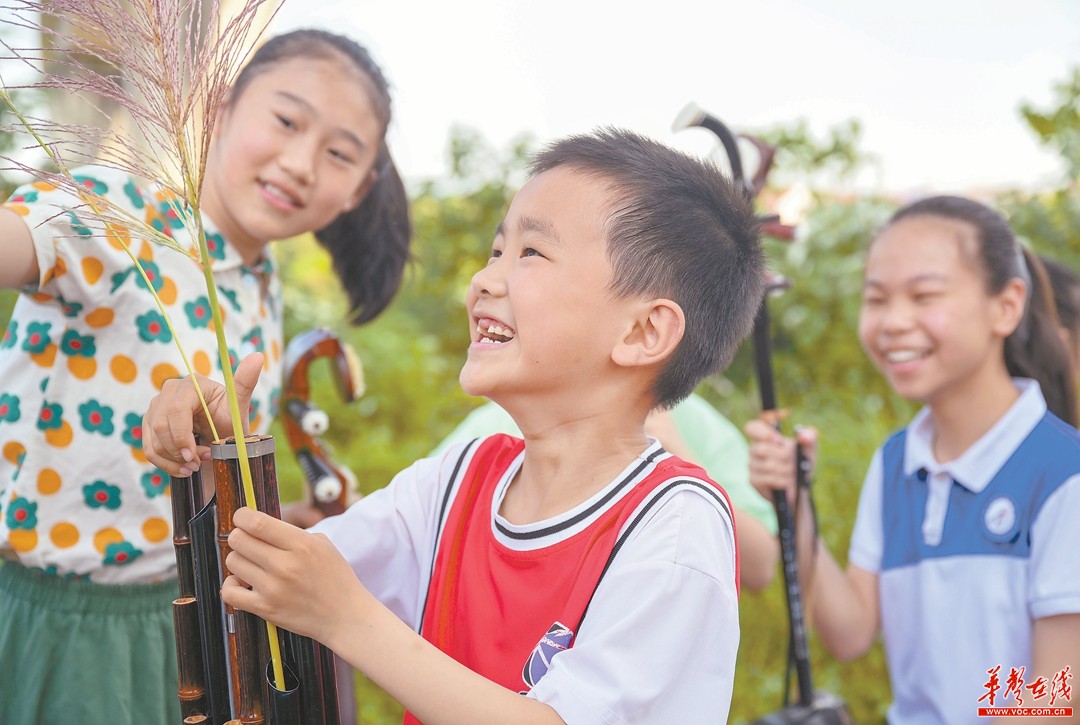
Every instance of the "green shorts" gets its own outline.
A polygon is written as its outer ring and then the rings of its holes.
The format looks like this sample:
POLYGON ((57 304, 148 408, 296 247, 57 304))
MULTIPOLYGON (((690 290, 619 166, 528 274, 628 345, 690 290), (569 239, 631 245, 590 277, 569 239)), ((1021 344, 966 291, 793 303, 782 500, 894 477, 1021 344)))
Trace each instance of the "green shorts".
POLYGON ((181 722, 177 690, 177 666, 171 602, 179 595, 176 580, 146 585, 103 585, 45 575, 11 562, 0 563, 0 720, 6 725, 125 725, 173 725, 181 722))

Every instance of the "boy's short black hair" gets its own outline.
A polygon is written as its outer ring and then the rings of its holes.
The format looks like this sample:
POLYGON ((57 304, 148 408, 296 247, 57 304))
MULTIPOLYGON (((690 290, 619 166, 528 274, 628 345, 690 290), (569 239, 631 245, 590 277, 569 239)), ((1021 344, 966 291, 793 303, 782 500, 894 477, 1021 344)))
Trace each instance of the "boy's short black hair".
POLYGON ((683 308, 686 321, 685 335, 652 386, 657 407, 670 408, 689 395, 703 378, 728 366, 741 340, 747 335, 764 296, 765 264, 754 208, 748 196, 714 166, 632 132, 607 127, 588 134, 570 136, 548 146, 534 157, 529 170, 532 176, 561 166, 609 180, 613 194, 611 215, 605 222, 607 253, 613 272, 609 288, 616 296, 669 297, 683 308))

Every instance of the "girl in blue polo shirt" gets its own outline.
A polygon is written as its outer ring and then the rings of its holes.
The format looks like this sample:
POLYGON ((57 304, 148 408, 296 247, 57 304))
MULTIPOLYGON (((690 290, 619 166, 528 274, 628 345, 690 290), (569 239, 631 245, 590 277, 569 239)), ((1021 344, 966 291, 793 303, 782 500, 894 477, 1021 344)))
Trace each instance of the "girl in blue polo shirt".
MULTIPOLYGON (((1074 560, 1080 545, 1080 437, 1075 428, 1077 409, 1068 353, 1060 337, 1042 265, 1018 244, 1006 220, 983 204, 957 197, 930 197, 900 209, 876 237, 867 254, 859 334, 865 350, 900 395, 926 405, 906 428, 890 437, 874 455, 862 491, 845 572, 815 536, 808 506, 799 509, 798 548, 813 623, 827 649, 842 660, 861 656, 883 634, 894 700, 888 712, 889 723, 979 723, 979 708, 1070 706, 1071 672, 1080 669, 1080 583, 1074 560)), ((745 427, 751 439, 751 482, 766 495, 779 488, 794 493, 795 443, 760 420, 745 427)), ((816 450, 816 432, 808 429, 798 436, 812 460, 816 450)))

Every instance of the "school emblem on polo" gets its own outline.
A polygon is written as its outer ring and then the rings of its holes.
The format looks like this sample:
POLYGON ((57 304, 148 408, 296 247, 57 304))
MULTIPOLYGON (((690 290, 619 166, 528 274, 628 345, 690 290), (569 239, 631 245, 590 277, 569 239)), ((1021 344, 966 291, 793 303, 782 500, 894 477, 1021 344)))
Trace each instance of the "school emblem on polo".
POLYGON ((1011 499, 1005 496, 999 496, 990 501, 984 512, 984 525, 991 538, 996 541, 1007 541, 1015 534, 1018 517, 1015 504, 1011 499))
POLYGON ((532 651, 523 669, 522 679, 530 688, 536 685, 549 668, 552 656, 569 648, 574 635, 573 631, 559 622, 554 622, 532 651))

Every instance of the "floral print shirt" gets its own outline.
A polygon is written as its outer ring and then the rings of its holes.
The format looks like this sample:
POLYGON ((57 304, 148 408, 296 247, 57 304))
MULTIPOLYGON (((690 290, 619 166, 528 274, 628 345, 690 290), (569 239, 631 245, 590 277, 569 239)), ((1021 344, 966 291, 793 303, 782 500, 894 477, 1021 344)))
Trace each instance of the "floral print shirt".
MULTIPOLYGON (((221 380, 221 370, 204 277, 198 264, 178 251, 137 238, 127 230, 112 225, 107 234, 72 194, 41 181, 17 189, 4 205, 23 217, 31 230, 40 270, 39 284, 20 295, 0 344, 0 553, 17 558, 23 565, 54 574, 112 584, 154 582, 175 576, 168 475, 148 463, 142 450, 141 422, 150 400, 168 379, 188 375, 173 335, 177 336, 197 373, 221 380), (173 325, 171 331, 146 285, 155 288, 173 325), (145 280, 118 239, 123 238, 146 271, 145 280)), ((217 290, 233 365, 252 351, 264 351, 266 364, 251 407, 252 431, 265 431, 276 412, 281 374, 282 337, 281 290, 272 259, 266 256, 254 267, 246 265, 232 246, 205 221, 217 290)), ((196 244, 179 219, 170 196, 138 187, 131 177, 112 169, 89 167, 73 172, 79 182, 173 237, 184 249, 196 244)))

